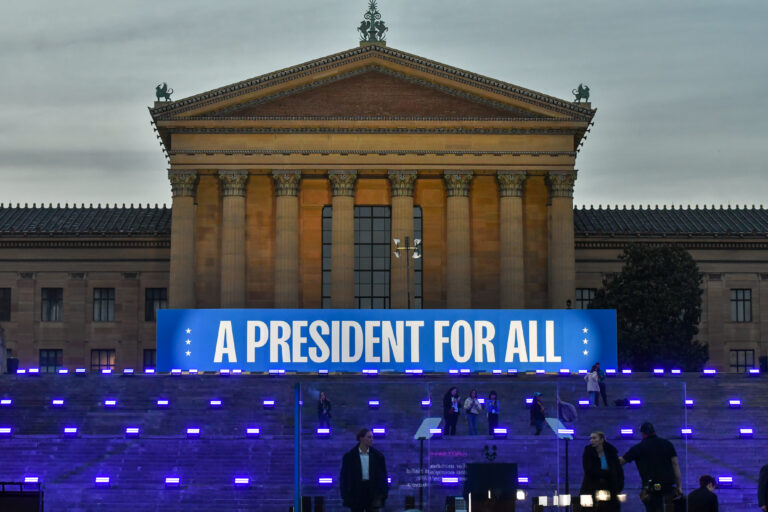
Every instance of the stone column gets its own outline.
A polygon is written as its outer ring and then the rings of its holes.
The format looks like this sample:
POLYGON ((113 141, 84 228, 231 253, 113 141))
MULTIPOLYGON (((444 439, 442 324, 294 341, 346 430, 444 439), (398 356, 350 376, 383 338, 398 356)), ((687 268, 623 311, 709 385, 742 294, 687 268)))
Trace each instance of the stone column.
POLYGON ((354 288, 354 188, 357 175, 357 171, 329 171, 329 177, 332 187, 332 248, 331 291, 331 307, 336 308, 355 308, 354 288))
POLYGON ((525 171, 499 171, 497 175, 500 197, 500 300, 499 307, 506 309, 521 309, 525 307, 525 291, 523 209, 523 193, 526 176, 525 171))
POLYGON ((473 173, 469 171, 444 171, 444 177, 446 182, 447 192, 446 226, 447 268, 447 308, 471 308, 471 251, 469 190, 473 173))
POLYGON ((569 299, 574 306, 575 290, 575 263, 573 201, 573 191, 577 170, 562 172, 549 172, 548 179, 551 203, 550 207, 548 260, 549 264, 549 290, 550 306, 555 309, 566 309, 569 299))
MULTIPOLYGON (((392 209, 391 216, 391 237, 399 239, 401 247, 405 247, 406 237, 412 247, 414 243, 413 195, 414 187, 417 176, 417 171, 389 171, 389 178, 391 182, 391 205, 392 209)), ((414 287, 413 260, 404 261, 412 256, 412 251, 400 251, 401 258, 391 257, 390 282, 390 308, 395 309, 408 308, 408 295, 410 292, 411 302, 413 308, 414 287), (406 275, 408 268, 411 275, 406 275), (407 289, 410 282, 410 290, 407 289)))
POLYGON ((172 214, 169 285, 168 296, 170 308, 192 308, 196 307, 195 292, 195 209, 194 205, 197 181, 197 171, 177 170, 169 170, 168 175, 172 190, 172 214))
POLYGON ((246 265, 245 242, 245 191, 248 174, 248 170, 223 170, 218 173, 221 183, 223 195, 222 216, 221 261, 221 284, 220 307, 225 308, 244 308, 246 304, 246 265))
POLYGON ((275 252, 275 277, 274 308, 299 308, 299 209, 298 194, 301 171, 273 171, 273 177, 275 182, 276 209, 275 252))

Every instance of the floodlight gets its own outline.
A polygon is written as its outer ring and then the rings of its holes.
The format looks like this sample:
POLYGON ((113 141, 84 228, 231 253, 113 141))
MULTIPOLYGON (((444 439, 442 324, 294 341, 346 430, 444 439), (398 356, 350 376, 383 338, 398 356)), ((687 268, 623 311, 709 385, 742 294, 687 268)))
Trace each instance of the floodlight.
POLYGON ((739 437, 742 438, 752 438, 754 434, 754 432, 753 428, 740 428, 739 431, 739 437))

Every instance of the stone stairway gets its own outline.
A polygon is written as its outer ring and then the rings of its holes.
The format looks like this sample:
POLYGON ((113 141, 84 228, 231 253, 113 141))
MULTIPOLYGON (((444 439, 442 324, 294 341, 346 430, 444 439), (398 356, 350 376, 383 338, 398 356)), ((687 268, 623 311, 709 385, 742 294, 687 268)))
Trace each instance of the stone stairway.
MULTIPOLYGON (((501 400, 501 423, 511 431, 506 439, 462 435, 425 441, 424 467, 429 468, 430 483, 425 489, 425 500, 431 510, 441 510, 446 496, 461 494, 461 488, 441 486, 441 475, 462 475, 465 462, 485 462, 484 447, 496 445, 498 462, 517 462, 520 475, 529 476, 528 497, 565 489, 565 444, 550 431, 534 437, 524 399, 539 390, 553 416, 555 396, 575 404, 587 396, 581 376, 366 376, 190 376, 48 375, 0 377, 0 398, 13 398, 13 406, 0 408, 0 426, 13 426, 13 438, 0 440, 0 481, 17 481, 27 475, 39 476, 46 490, 46 510, 154 510, 287 510, 292 503, 294 442, 293 384, 301 383, 303 406, 301 455, 302 493, 307 496, 324 496, 327 510, 340 510, 337 481, 341 456, 355 445, 354 433, 361 427, 386 426, 388 434, 374 443, 385 453, 392 481, 388 510, 401 510, 406 496, 418 496, 419 443, 412 437, 424 417, 441 416, 442 394, 454 384, 464 397, 472 387, 484 398, 494 388, 501 400), (322 389, 333 403, 332 437, 325 439, 315 437, 317 395, 322 389), (94 486, 95 475, 110 475, 113 485, 105 490, 94 486), (232 485, 234 476, 250 476, 251 486, 238 490, 232 485), (181 487, 167 489, 162 482, 169 474, 182 478, 181 487), (73 424, 79 428, 78 438, 63 438, 62 428, 73 424), (257 440, 244 437, 247 426, 258 426, 263 433, 257 440), (125 426, 141 427, 139 439, 125 439, 125 426), (186 439, 186 427, 201 427, 200 439, 186 439), (222 408, 212 410, 207 402, 213 398, 222 399, 222 408), (118 401, 116 409, 105 409, 103 403, 107 397, 118 401), (170 400, 167 410, 155 407, 158 397, 170 400), (332 486, 318 485, 319 476, 332 476, 332 486), (50 407, 52 398, 64 398, 64 408, 50 407), (263 399, 275 399, 275 409, 263 409, 263 399), (431 397, 432 408, 422 408, 420 401, 431 397), (370 399, 380 400, 379 408, 369 408, 370 399)), ((622 453, 641 438, 637 432, 632 440, 619 438, 619 427, 638 428, 643 421, 653 421, 660 435, 674 441, 689 491, 703 473, 734 476, 734 487, 717 490, 724 510, 755 509, 757 472, 768 460, 768 436, 760 428, 768 423, 764 379, 729 374, 707 379, 696 375, 658 377, 637 374, 608 377, 608 399, 637 398, 643 401, 641 408, 607 407, 577 409, 576 439, 569 443, 568 469, 570 490, 575 493, 581 483, 581 453, 591 430, 602 430, 622 453), (754 439, 738 439, 738 428, 748 426, 755 429, 754 439), (680 439, 679 429, 686 424, 695 430, 692 439, 680 439), (741 398, 741 409, 728 408, 728 399, 741 398), (683 409, 684 396, 695 400, 694 409, 683 409)), ((626 467, 628 501, 623 510, 642 510, 637 499, 639 480, 634 466, 626 467)), ((463 417, 458 426, 459 435, 468 432, 463 417)), ((483 418, 478 426, 481 434, 488 431, 483 418)), ((529 500, 520 509, 531 510, 529 500)))

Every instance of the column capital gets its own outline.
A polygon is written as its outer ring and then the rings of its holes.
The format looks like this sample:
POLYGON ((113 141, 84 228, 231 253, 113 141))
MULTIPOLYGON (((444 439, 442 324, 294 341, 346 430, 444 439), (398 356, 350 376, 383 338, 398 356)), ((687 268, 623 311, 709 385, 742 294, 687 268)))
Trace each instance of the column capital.
POLYGON ((222 184, 223 195, 226 197, 229 196, 245 196, 245 187, 249 174, 247 170, 219 170, 218 176, 222 184))
POLYGON ((499 183, 499 191, 500 197, 523 197, 523 190, 527 174, 525 171, 499 171, 497 174, 497 179, 499 183))
POLYGON ((298 196, 299 184, 301 177, 301 171, 297 170, 276 170, 272 173, 275 184, 275 190, 276 196, 298 196))
POLYGON ((561 172, 549 172, 547 176, 551 197, 558 197, 573 198, 574 183, 577 177, 577 170, 561 172))
POLYGON ((444 177, 447 187, 448 197, 469 197, 470 184, 473 176, 473 171, 444 171, 444 177))
POLYGON ((339 170, 335 171, 328 171, 328 177, 332 186, 332 196, 347 196, 354 197, 354 187, 357 176, 357 171, 345 170, 339 170))
POLYGON ((171 184, 172 192, 172 197, 182 197, 189 196, 194 197, 196 189, 198 175, 196 170, 168 170, 168 178, 171 184))
POLYGON ((394 171, 390 170, 388 176, 391 183, 391 193, 392 197, 413 197, 414 191, 414 185, 417 178, 417 170, 394 171))

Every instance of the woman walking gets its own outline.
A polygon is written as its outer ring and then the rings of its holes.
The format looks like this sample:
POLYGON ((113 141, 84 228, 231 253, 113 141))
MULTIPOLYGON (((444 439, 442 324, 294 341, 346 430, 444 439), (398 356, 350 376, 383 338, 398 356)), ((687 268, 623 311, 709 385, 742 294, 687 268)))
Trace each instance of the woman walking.
POLYGON ((621 506, 617 496, 624 489, 624 473, 619 460, 617 449, 605 440, 603 432, 595 431, 590 434, 589 444, 585 447, 582 460, 584 473, 584 478, 580 491, 580 495, 592 495, 596 512, 619 512, 621 506), (597 501, 597 491, 606 491, 611 494, 608 501, 597 501))

